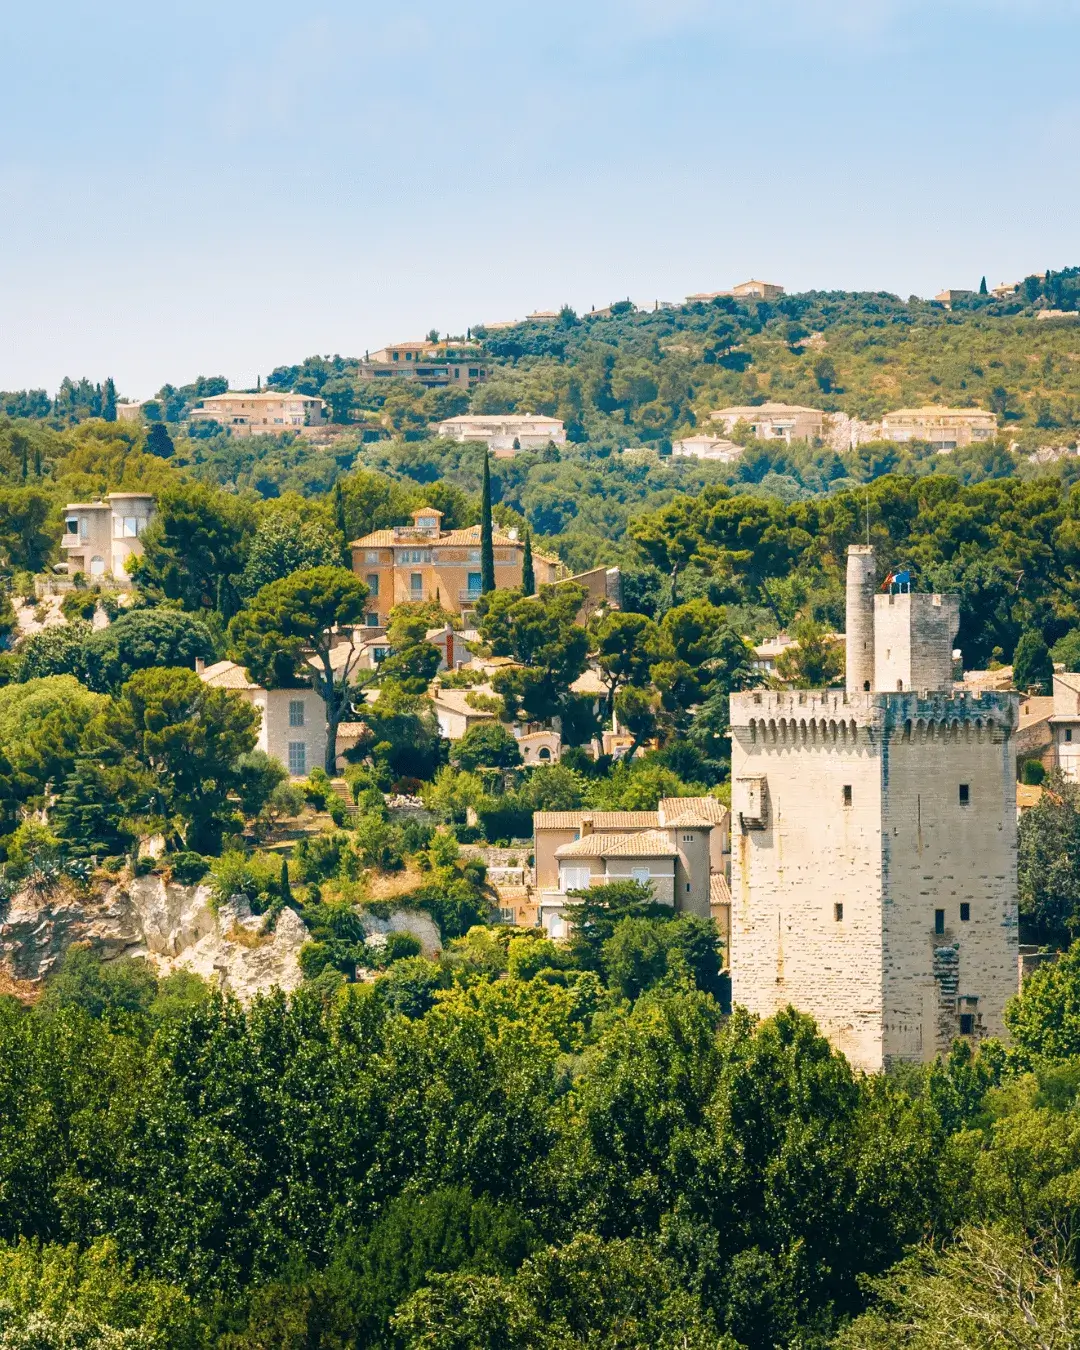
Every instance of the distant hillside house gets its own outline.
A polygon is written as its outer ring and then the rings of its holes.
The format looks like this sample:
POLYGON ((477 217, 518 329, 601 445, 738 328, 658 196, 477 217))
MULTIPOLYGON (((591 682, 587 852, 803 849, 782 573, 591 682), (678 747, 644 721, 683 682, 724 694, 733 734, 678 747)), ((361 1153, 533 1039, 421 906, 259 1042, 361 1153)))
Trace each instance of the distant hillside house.
POLYGON ((1009 299, 1019 291, 1019 283, 998 283, 1000 284, 992 289, 990 294, 999 300, 1009 299))
POLYGON ((304 433, 306 429, 325 426, 324 402, 321 398, 309 395, 272 391, 259 393, 229 392, 204 398, 191 409, 189 416, 192 422, 216 422, 236 437, 280 434, 287 431, 304 433))
POLYGON ((976 292, 968 289, 946 289, 933 298, 949 309, 956 301, 965 301, 975 298, 976 292))
POLYGON ((739 458, 743 452, 743 447, 732 441, 703 434, 672 441, 672 457, 685 457, 722 462, 731 462, 739 458))
MULTIPOLYGON (((441 527, 442 513, 432 508, 421 508, 413 512, 413 524, 375 531, 350 543, 354 570, 369 586, 369 627, 385 627, 391 609, 399 603, 437 601, 443 609, 455 614, 472 614, 481 594, 481 568, 480 525, 446 532, 441 527)), ((523 542, 514 536, 496 531, 493 536, 496 587, 505 588, 520 586, 522 578, 523 542)), ((561 564, 558 559, 533 549, 534 574, 537 585, 559 580, 561 564)))
POLYGON ((468 387, 485 379, 487 374, 481 344, 473 342, 432 342, 420 340, 398 343, 373 352, 360 364, 358 372, 361 378, 376 379, 396 378, 413 380, 427 387, 468 387))
POLYGON ((783 440, 788 443, 794 440, 812 440, 822 438, 825 414, 821 411, 804 406, 768 402, 755 406, 733 406, 710 413, 711 420, 720 423, 730 435, 739 422, 747 422, 757 440, 783 440))
POLYGON ((470 441, 483 441, 498 457, 511 457, 517 450, 543 449, 550 443, 561 445, 566 443, 566 434, 563 422, 557 418, 535 415, 486 415, 466 414, 450 418, 437 424, 436 429, 438 436, 461 442, 470 441))
POLYGON ((67 572, 70 577, 80 573, 95 580, 110 577, 122 581, 126 579, 128 559, 143 553, 142 536, 154 513, 154 497, 148 493, 116 492, 108 495, 104 500, 90 503, 70 503, 66 506, 61 547, 66 555, 67 572))
POLYGON ((906 442, 914 439, 928 441, 934 449, 944 453, 974 442, 992 440, 997 434, 997 421, 994 414, 975 408, 958 409, 936 406, 929 406, 917 409, 900 409, 886 414, 882 420, 882 438, 898 442, 906 442))
POLYGON ((785 293, 782 286, 754 279, 732 286, 731 296, 736 299, 755 299, 769 301, 779 298, 785 293))
POLYGON ((196 670, 203 682, 212 687, 233 690, 259 709, 261 716, 257 747, 278 760, 293 777, 304 777, 314 768, 324 766, 327 736, 325 706, 319 695, 311 688, 280 689, 268 690, 251 681, 244 667, 225 659, 207 667, 197 659, 196 670))

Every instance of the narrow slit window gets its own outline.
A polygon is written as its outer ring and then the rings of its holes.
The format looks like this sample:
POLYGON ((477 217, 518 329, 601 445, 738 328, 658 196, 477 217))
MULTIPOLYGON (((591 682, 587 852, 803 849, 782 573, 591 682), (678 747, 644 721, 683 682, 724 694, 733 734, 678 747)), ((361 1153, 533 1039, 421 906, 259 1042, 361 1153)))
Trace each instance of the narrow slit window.
POLYGON ((970 922, 970 903, 966 902, 962 902, 960 905, 960 918, 961 922, 970 922))
POLYGON ((936 935, 942 935, 945 931, 945 910, 936 908, 935 913, 934 930, 936 935))
POLYGON ((970 789, 968 784, 963 783, 959 785, 959 805, 965 805, 969 804, 970 798, 970 789))
POLYGON ((842 902, 836 902, 834 905, 834 920, 837 922, 842 922, 844 915, 844 908, 842 902))
POLYGON ((971 1036, 974 1032, 974 1014, 960 1014, 960 1034, 963 1036, 971 1036))
POLYGON ((844 785, 842 790, 843 794, 843 806, 852 806, 853 794, 852 785, 844 785))

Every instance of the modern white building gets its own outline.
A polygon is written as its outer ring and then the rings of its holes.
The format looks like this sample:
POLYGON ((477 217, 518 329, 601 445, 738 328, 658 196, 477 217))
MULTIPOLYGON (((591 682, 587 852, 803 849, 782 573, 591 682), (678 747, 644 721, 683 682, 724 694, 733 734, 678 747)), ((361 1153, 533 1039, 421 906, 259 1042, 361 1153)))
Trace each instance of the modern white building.
POLYGON ((61 547, 65 553, 68 576, 80 574, 95 580, 109 578, 126 581, 129 558, 143 554, 142 536, 154 515, 154 496, 148 493, 114 492, 101 501, 85 503, 69 503, 65 509, 64 526, 61 547))
POLYGON ((302 432, 306 429, 325 426, 324 401, 315 396, 275 391, 255 392, 231 391, 201 399, 188 414, 192 422, 216 422, 236 437, 280 434, 287 431, 302 432))
POLYGON ((714 411, 710 414, 711 420, 720 424, 729 435, 739 423, 746 423, 757 440, 782 440, 789 443, 793 440, 814 440, 823 437, 825 414, 820 410, 798 405, 767 402, 760 405, 734 406, 714 411))
POLYGON ((883 416, 881 430, 882 439, 903 443, 912 440, 924 440, 940 452, 947 452, 974 442, 993 440, 998 430, 996 415, 977 408, 958 409, 932 405, 921 408, 898 409, 883 416))

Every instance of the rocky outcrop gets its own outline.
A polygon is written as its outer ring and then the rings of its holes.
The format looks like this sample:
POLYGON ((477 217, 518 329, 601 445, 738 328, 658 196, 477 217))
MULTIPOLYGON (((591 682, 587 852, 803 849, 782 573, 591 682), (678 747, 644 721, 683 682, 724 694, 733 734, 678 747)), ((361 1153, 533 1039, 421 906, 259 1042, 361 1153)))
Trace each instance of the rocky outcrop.
POLYGON ((15 979, 37 981, 47 976, 73 942, 87 942, 106 959, 128 956, 146 957, 163 975, 184 968, 214 981, 244 1001, 277 985, 288 992, 302 982, 297 956, 308 935, 302 920, 290 909, 280 913, 272 933, 263 933, 263 917, 253 915, 242 896, 214 913, 208 886, 179 886, 154 875, 121 880, 102 891, 56 893, 40 899, 31 892, 18 892, 12 899, 5 922, 0 925, 0 961, 15 979))
POLYGON ((408 932, 417 938, 421 945, 422 954, 429 958, 435 957, 442 946, 438 927, 428 914, 415 910, 393 909, 386 919, 365 910, 361 914, 365 937, 376 942, 390 932, 408 932))

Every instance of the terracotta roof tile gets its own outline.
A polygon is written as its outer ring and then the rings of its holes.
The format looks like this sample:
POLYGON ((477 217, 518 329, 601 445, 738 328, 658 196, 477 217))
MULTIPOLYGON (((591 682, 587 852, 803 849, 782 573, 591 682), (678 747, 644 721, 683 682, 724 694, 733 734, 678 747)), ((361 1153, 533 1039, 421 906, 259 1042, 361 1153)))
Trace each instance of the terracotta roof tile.
POLYGON ((577 829, 581 827, 583 817, 591 817, 594 831, 608 831, 658 829, 660 820, 656 812, 638 812, 574 810, 567 811, 534 812, 534 829, 577 829))
POLYGON ((640 857, 645 858, 668 857, 675 858, 679 852, 666 834, 656 830, 645 830, 634 834, 591 834, 558 848, 555 855, 557 859, 587 857, 640 857))
POLYGON ((200 677, 204 683, 214 687, 238 690, 244 689, 251 690, 260 689, 259 685, 249 680, 245 669, 232 661, 223 660, 205 668, 200 673, 200 677))

